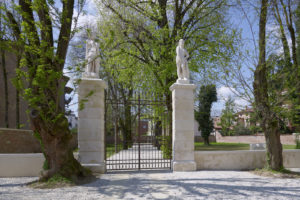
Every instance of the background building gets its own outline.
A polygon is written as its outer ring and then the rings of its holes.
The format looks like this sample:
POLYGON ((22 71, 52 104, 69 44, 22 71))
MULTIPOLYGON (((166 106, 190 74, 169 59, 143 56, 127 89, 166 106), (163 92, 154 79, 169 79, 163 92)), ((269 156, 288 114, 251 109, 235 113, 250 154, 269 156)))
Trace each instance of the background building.
POLYGON ((27 107, 25 100, 20 96, 18 102, 17 91, 12 82, 12 81, 16 76, 17 61, 17 57, 13 53, 6 51, 3 52, 0 52, 1 56, 0 63, 0 128, 13 128, 30 129, 30 124, 26 113, 27 107), (5 87, 7 83, 7 94, 5 91, 5 87), (6 98, 8 98, 8 103, 6 103, 6 98), (7 78, 3 75, 6 73, 7 78))

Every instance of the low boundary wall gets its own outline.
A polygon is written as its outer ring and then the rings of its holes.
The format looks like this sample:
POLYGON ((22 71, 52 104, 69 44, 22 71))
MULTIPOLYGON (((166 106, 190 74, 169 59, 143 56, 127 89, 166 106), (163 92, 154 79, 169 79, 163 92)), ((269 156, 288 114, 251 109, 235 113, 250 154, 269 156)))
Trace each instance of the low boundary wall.
POLYGON ((42 153, 29 153, 27 154, 0 154, 0 177, 11 177, 32 176, 39 176, 40 172, 42 169, 44 161, 44 157, 42 153))
MULTIPOLYGON (((26 177, 39 176, 44 164, 44 157, 42 153, 28 153, 24 154, 0 154, 0 177, 26 177)), ((74 153, 74 156, 77 160, 78 156, 78 153, 74 153)))
MULTIPOLYGON (((195 151, 195 161, 197 165, 197 170, 248 170, 258 168, 262 168, 265 164, 265 158, 266 154, 265 151, 195 151)), ((12 177, 39 176, 41 170, 43 165, 44 159, 43 154, 39 153, 33 154, 0 154, 0 177, 12 177)), ((284 150, 283 152, 284 166, 287 168, 300 168, 300 150, 284 150)), ((78 156, 78 152, 73 155, 77 158, 78 156)))
MULTIPOLYGON (((256 151, 250 151, 244 150, 246 151, 195 151, 195 160, 197 164, 197 170, 249 170, 258 168, 262 168, 265 164, 265 159, 266 153, 264 150, 256 151)), ((300 168, 300 150, 283 150, 283 160, 285 168, 300 168)))
MULTIPOLYGON (((247 143, 251 144, 252 143, 266 143, 265 141, 265 137, 263 134, 251 135, 232 136, 222 136, 218 131, 216 134, 216 142, 235 143, 247 143)), ((296 144, 295 139, 296 139, 294 135, 290 134, 284 134, 286 135, 281 134, 280 137, 281 144, 295 145, 296 144)))
MULTIPOLYGON (((204 140, 202 136, 195 136, 194 138, 194 142, 204 142, 204 140)), ((209 138, 209 142, 216 142, 216 137, 214 135, 210 135, 209 138)))

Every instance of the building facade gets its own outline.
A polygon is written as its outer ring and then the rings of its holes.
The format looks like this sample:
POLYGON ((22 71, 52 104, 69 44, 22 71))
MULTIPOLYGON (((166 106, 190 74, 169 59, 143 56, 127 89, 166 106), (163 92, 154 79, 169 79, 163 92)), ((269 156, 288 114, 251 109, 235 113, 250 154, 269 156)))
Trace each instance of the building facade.
POLYGON ((18 103, 17 96, 17 91, 13 83, 13 79, 16 77, 17 59, 16 55, 7 51, 3 51, 5 52, 1 52, 0 67, 0 124, 0 128, 13 128, 30 129, 30 125, 28 116, 26 112, 28 107, 26 102, 20 95, 18 103), (6 75, 7 79, 5 79, 4 72, 6 75), (7 86, 7 94, 6 91, 6 84, 7 86))

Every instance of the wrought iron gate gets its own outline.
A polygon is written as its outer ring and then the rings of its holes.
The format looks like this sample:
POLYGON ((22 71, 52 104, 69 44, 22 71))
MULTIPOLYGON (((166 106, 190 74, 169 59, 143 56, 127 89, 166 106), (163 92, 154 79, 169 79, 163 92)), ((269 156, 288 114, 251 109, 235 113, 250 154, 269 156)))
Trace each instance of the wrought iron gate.
POLYGON ((171 135, 171 113, 167 110, 166 100, 160 96, 152 94, 138 93, 128 90, 127 89, 126 95, 118 93, 119 94, 110 94, 108 90, 106 94, 105 113, 105 131, 106 167, 107 171, 118 170, 131 170, 154 169, 171 169, 172 142, 171 135))

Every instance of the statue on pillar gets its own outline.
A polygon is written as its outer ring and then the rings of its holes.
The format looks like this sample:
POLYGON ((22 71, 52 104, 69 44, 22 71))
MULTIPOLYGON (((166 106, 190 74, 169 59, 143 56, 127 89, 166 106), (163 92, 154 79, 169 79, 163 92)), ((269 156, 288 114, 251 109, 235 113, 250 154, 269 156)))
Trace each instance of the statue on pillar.
POLYGON ((178 46, 176 48, 176 57, 177 73, 178 77, 177 82, 180 83, 189 83, 189 72, 187 60, 189 57, 189 55, 187 51, 184 47, 184 40, 180 38, 178 46))
POLYGON ((99 44, 93 40, 92 39, 88 39, 86 42, 86 56, 85 58, 87 62, 83 76, 85 78, 99 78, 99 70, 100 66, 99 53, 99 44))

